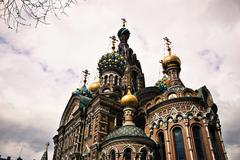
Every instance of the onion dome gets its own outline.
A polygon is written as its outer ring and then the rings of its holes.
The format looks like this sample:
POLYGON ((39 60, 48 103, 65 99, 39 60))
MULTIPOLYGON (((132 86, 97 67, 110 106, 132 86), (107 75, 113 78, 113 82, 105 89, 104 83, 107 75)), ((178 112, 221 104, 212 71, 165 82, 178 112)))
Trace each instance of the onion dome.
POLYGON ((91 92, 96 92, 100 87, 100 79, 98 78, 96 78, 94 82, 89 85, 89 87, 88 87, 91 92))
POLYGON ((167 88, 169 84, 169 80, 166 76, 165 74, 162 79, 158 81, 156 81, 158 82, 154 85, 159 88, 161 92, 162 93, 167 90, 167 88))
POLYGON ((171 64, 176 64, 181 65, 181 61, 180 61, 179 57, 172 53, 170 53, 164 57, 162 61, 162 64, 166 66, 166 65, 171 64))
POLYGON ((98 63, 98 69, 100 73, 101 76, 103 72, 110 71, 114 71, 121 75, 123 75, 124 72, 126 67, 126 62, 123 56, 114 51, 112 53, 108 53, 102 56, 98 63))
POLYGON ((121 100, 121 104, 124 106, 131 106, 136 107, 138 103, 138 101, 136 97, 137 96, 132 95, 129 87, 128 89, 128 93, 124 96, 123 96, 121 100))
POLYGON ((122 28, 118 31, 117 35, 120 40, 121 43, 126 43, 129 38, 130 34, 130 31, 126 28, 124 28, 126 27, 122 28))

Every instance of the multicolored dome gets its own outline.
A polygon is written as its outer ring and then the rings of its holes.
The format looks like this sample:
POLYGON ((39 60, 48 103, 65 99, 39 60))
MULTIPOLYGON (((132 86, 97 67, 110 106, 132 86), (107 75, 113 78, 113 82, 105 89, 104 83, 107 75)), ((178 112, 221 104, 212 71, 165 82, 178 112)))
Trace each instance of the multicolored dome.
POLYGON ((166 76, 165 74, 162 79, 158 81, 156 81, 158 82, 154 85, 159 88, 162 93, 167 90, 167 86, 169 85, 169 80, 166 76))
POLYGON ((98 63, 98 69, 100 73, 100 75, 105 72, 108 71, 114 71, 121 75, 123 75, 124 72, 126 67, 126 62, 125 58, 121 55, 114 51, 112 53, 108 53, 102 56, 98 63))

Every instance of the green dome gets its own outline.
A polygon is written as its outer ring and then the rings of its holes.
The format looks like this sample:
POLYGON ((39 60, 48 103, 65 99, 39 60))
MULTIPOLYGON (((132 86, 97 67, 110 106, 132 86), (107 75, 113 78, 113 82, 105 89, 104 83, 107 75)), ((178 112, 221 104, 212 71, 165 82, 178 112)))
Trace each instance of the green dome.
POLYGON ((128 136, 133 137, 147 137, 143 130, 135 126, 131 125, 125 125, 127 126, 123 126, 109 134, 106 138, 105 140, 107 141, 107 140, 119 137, 130 137, 128 136))
POLYGON ((78 87, 73 93, 74 94, 80 96, 80 95, 85 96, 91 98, 92 96, 90 92, 87 88, 85 84, 79 89, 78 87))
POLYGON ((124 72, 126 67, 126 62, 124 57, 116 52, 111 52, 113 53, 108 53, 102 56, 98 63, 98 69, 100 73, 100 76, 103 72, 110 71, 114 71, 120 74, 121 75, 123 75, 124 72))

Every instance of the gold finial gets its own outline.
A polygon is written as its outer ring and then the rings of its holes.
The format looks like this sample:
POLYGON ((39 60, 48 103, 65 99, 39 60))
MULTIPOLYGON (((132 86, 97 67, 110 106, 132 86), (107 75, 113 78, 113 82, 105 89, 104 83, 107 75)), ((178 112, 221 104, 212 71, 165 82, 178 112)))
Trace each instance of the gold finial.
POLYGON ((172 42, 170 41, 168 37, 164 37, 163 39, 164 39, 167 50, 170 55, 171 53, 171 47, 170 46, 172 42))
POLYGON ((86 69, 87 70, 83 71, 84 75, 84 84, 86 84, 88 75, 90 75, 89 71, 86 69))
POLYGON ((115 51, 115 44, 118 40, 117 41, 116 36, 112 35, 114 36, 110 36, 110 38, 112 41, 112 50, 115 51))
POLYGON ((125 27, 127 22, 125 18, 121 18, 123 25, 123 27, 125 27))

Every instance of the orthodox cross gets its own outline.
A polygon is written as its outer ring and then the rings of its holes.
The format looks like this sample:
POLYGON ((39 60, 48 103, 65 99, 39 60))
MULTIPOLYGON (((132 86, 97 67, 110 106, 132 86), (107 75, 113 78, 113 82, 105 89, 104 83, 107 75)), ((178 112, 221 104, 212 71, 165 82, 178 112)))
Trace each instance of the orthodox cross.
POLYGON ((170 55, 171 53, 171 47, 170 46, 172 42, 170 41, 168 37, 164 37, 163 39, 164 39, 167 50, 170 55))
POLYGON ((123 25, 124 28, 126 26, 126 22, 127 22, 125 18, 121 18, 123 25))
POLYGON ((118 40, 117 41, 116 36, 115 37, 114 35, 109 37, 112 41, 112 50, 115 51, 115 44, 118 40))
POLYGON ((88 75, 90 75, 89 71, 86 69, 87 70, 83 71, 84 75, 84 84, 86 84, 88 75))

